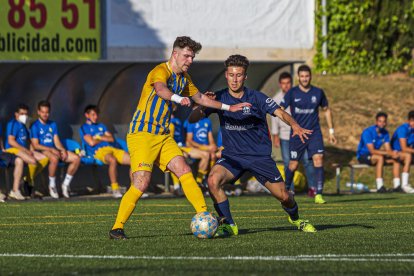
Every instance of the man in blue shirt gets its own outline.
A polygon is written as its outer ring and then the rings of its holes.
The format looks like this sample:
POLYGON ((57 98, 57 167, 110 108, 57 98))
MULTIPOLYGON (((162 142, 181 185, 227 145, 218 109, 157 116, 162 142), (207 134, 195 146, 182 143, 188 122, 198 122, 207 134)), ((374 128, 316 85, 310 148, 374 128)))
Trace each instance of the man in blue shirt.
POLYGON ((117 178, 117 164, 126 165, 130 165, 130 157, 129 153, 123 150, 116 148, 111 145, 114 141, 113 135, 109 132, 104 124, 98 122, 98 115, 99 111, 97 106, 93 105, 88 105, 85 110, 84 114, 86 118, 86 122, 81 127, 81 138, 85 147, 86 153, 88 156, 92 156, 96 159, 110 166, 108 171, 112 189, 113 197, 121 199, 122 195, 119 190, 119 186, 117 178))
POLYGON ((65 149, 60 140, 59 137, 56 123, 49 120, 50 110, 51 107, 49 101, 42 101, 38 103, 37 110, 39 118, 31 125, 31 139, 34 149, 41 152, 50 159, 48 168, 49 172, 49 192, 52 198, 59 198, 56 187, 56 171, 60 160, 69 164, 64 180, 61 187, 63 196, 66 198, 70 198, 70 184, 74 175, 79 167, 80 163, 80 157, 76 154, 65 149))
POLYGON ((301 65, 298 69, 298 77, 299 85, 293 88, 285 95, 280 105, 284 108, 289 107, 293 118, 297 121, 300 126, 313 131, 308 140, 303 144, 298 136, 292 137, 289 142, 290 159, 288 167, 285 167, 286 183, 291 183, 295 172, 298 167, 298 162, 302 157, 306 150, 310 159, 312 158, 314 166, 314 175, 317 188, 315 199, 315 203, 320 204, 326 203, 322 196, 324 181, 323 159, 324 147, 321 129, 319 123, 319 108, 325 111, 327 122, 329 129, 329 141, 335 145, 336 139, 334 135, 332 116, 331 112, 329 108, 327 99, 323 90, 317 87, 311 85, 311 70, 309 66, 305 65, 301 65))
POLYGON ((401 190, 407 193, 414 193, 414 189, 408 184, 410 165, 412 164, 414 151, 414 109, 408 113, 408 121, 397 128, 393 135, 391 139, 391 146, 393 150, 398 152, 400 159, 403 163, 403 168, 401 178, 402 182, 401 185, 396 185, 399 183, 394 183, 394 191, 398 191, 401 190))
POLYGON ((357 152, 357 158, 360 163, 376 166, 376 185, 378 193, 383 193, 388 191, 384 186, 383 175, 383 167, 385 163, 392 163, 393 165, 394 185, 399 186, 400 181, 399 174, 399 164, 397 160, 399 156, 398 152, 391 149, 389 132, 386 129, 388 115, 383 112, 379 112, 376 116, 376 124, 369 127, 363 130, 357 152), (383 147, 384 145, 384 149, 380 149, 383 147))
POLYGON ((211 196, 214 202, 214 206, 219 216, 225 217, 224 223, 219 227, 216 236, 238 235, 238 228, 231 215, 229 202, 222 186, 237 179, 246 171, 251 172, 261 184, 265 186, 275 198, 281 202, 283 209, 289 214, 288 221, 304 232, 316 232, 315 228, 306 220, 299 219, 298 206, 292 195, 288 193, 282 178, 271 155, 272 147, 266 117, 267 113, 281 118, 292 127, 293 137, 299 136, 303 142, 311 132, 300 127, 293 118, 284 111, 270 98, 261 92, 252 90, 244 86, 247 75, 247 70, 249 63, 246 57, 239 55, 232 55, 225 62, 225 75, 228 87, 215 93, 215 99, 229 105, 245 102, 252 103, 251 107, 246 106, 241 111, 233 113, 227 111, 197 108, 191 113, 189 121, 194 122, 213 113, 217 113, 219 117, 224 149, 222 153, 222 158, 218 160, 208 176, 208 184, 211 196))
POLYGON ((6 136, 5 151, 13 154, 21 158, 24 162, 28 164, 29 172, 27 181, 33 186, 34 184, 34 178, 47 166, 48 162, 48 158, 40 152, 30 150, 30 137, 29 132, 25 125, 27 121, 28 117, 28 106, 24 104, 20 104, 17 108, 15 114, 15 118, 8 122, 6 132, 6 136))

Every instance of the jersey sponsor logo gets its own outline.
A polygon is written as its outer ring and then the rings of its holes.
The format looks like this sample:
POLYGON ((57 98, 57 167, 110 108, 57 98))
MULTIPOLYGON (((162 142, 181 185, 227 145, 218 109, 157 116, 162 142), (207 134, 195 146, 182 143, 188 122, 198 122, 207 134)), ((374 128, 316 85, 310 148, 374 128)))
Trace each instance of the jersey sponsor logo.
POLYGON ((205 128, 198 130, 196 133, 196 137, 197 137, 199 141, 204 141, 206 140, 208 136, 207 131, 207 129, 203 129, 205 128))
POLYGON ((139 168, 144 167, 152 168, 153 166, 153 165, 149 163, 142 162, 138 164, 138 166, 139 168))
POLYGON ((232 125, 226 122, 225 125, 225 129, 230 130, 242 131, 246 131, 246 130, 254 128, 254 124, 246 125, 232 125))
POLYGON ((242 110, 243 114, 244 114, 246 115, 251 114, 251 110, 250 107, 246 106, 244 106, 242 110))
POLYGON ((316 96, 312 96, 311 101, 312 103, 316 103, 317 101, 317 100, 316 96))
POLYGON ((296 159, 298 155, 296 151, 292 151, 290 152, 291 156, 292 159, 296 159))
POLYGON ((295 97, 294 102, 298 102, 301 101, 301 98, 296 98, 295 97))
POLYGON ((295 113, 298 114, 309 114, 314 113, 314 109, 302 109, 295 107, 295 113))

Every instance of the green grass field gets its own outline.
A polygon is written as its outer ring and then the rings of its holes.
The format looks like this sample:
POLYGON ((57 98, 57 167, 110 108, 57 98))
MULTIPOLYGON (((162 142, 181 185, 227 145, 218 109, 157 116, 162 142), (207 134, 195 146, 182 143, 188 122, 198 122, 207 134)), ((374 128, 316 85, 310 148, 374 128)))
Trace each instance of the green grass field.
POLYGON ((322 206, 313 204, 311 199, 301 196, 297 197, 302 218, 308 219, 319 229, 318 233, 301 233, 288 224, 285 214, 275 200, 269 196, 245 196, 230 199, 234 216, 240 230, 239 236, 223 239, 200 240, 191 235, 189 227, 193 211, 185 199, 142 199, 126 227, 126 232, 130 239, 125 241, 108 240, 108 232, 114 220, 119 201, 110 199, 98 200, 89 200, 10 202, 0 205, 0 275, 13 274, 119 274, 172 275, 195 274, 199 275, 216 274, 260 275, 291 274, 414 274, 414 195, 392 193, 381 195, 374 194, 335 196, 325 196, 329 203, 322 206))

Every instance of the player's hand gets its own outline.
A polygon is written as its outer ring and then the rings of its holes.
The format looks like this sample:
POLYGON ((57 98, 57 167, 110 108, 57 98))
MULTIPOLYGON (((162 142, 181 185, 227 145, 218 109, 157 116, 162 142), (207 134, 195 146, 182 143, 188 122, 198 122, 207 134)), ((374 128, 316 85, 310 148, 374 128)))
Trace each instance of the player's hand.
POLYGON ((209 99, 214 100, 216 99, 216 96, 214 92, 208 91, 203 94, 209 98, 209 99))
POLYGON ((61 160, 64 161, 68 158, 68 154, 66 150, 61 150, 60 153, 61 160))
POLYGON ((191 102, 189 98, 187 97, 183 97, 180 102, 180 105, 183 106, 189 106, 187 107, 191 106, 191 102))
POLYGON ((330 143, 335 145, 337 142, 337 141, 334 135, 333 134, 329 134, 329 141, 330 143))
POLYGON ((280 140, 279 136, 276 136, 275 134, 273 142, 273 146, 276 148, 279 148, 280 146, 280 140))
POLYGON ((304 142, 305 144, 305 139, 309 139, 308 135, 312 134, 313 131, 311 130, 306 129, 302 128, 297 124, 295 124, 291 126, 292 128, 292 137, 298 135, 303 144, 304 142))
POLYGON ((34 154, 31 150, 25 149, 24 152, 30 156, 34 156, 34 154))
POLYGON ((398 151, 392 151, 391 158, 394 159, 399 159, 400 156, 398 151))
POLYGON ((209 146, 209 150, 211 153, 215 153, 217 150, 217 146, 213 144, 214 145, 211 145, 209 146))
POLYGON ((59 150, 53 148, 49 151, 51 151, 51 153, 58 157, 60 157, 60 153, 59 150))
POLYGON ((252 105, 252 104, 245 102, 244 103, 234 104, 236 105, 231 105, 229 111, 231 112, 235 112, 243 110, 244 107, 251 107, 252 105))

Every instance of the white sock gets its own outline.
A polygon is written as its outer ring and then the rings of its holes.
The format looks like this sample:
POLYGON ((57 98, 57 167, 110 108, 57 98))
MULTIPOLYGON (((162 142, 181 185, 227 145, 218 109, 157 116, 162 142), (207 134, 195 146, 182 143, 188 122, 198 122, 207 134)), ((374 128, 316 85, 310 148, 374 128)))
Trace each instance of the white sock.
POLYGON ((393 184, 394 188, 398 188, 400 185, 400 178, 394 178, 393 180, 393 184))
POLYGON ((180 184, 174 184, 173 188, 175 189, 173 190, 176 190, 180 188, 180 184))
POLYGON ((376 182, 377 190, 379 190, 382 186, 383 188, 383 178, 376 178, 376 182))
POLYGON ((407 186, 409 185, 408 180, 409 182, 409 173, 407 172, 403 172, 402 175, 402 186, 407 186))
POLYGON ((56 186, 56 177, 50 177, 49 175, 49 185, 50 187, 55 188, 56 186))
POLYGON ((66 174, 65 178, 62 185, 65 186, 69 186, 72 180, 73 176, 68 174, 66 174))

